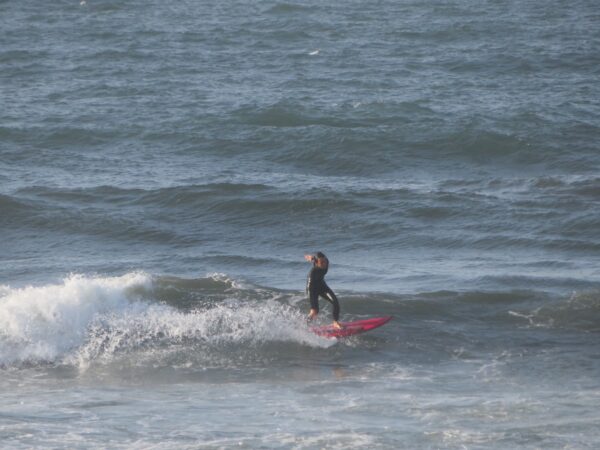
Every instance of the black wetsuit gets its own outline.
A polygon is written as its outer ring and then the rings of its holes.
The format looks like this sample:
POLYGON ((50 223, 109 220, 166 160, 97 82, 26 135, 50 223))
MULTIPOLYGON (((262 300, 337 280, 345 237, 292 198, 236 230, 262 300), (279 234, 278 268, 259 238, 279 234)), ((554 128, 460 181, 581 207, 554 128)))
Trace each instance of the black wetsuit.
POLYGON ((318 312, 319 308, 318 297, 321 296, 331 303, 333 307, 333 319, 338 322, 340 309, 338 300, 334 292, 329 287, 324 280, 326 274, 328 269, 317 267, 313 261, 313 266, 308 276, 306 290, 309 296, 311 308, 318 312))

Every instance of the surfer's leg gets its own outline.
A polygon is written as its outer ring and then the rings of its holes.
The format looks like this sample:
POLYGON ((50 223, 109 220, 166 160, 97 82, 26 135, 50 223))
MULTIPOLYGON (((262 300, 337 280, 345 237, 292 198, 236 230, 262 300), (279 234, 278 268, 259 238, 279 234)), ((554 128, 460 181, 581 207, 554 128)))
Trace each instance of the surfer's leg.
POLYGON ((316 315, 319 311, 319 305, 318 301, 319 293, 316 289, 310 289, 309 292, 309 296, 311 311, 311 319, 312 317, 312 311, 314 311, 314 315, 316 315))
POLYGON ((334 292, 327 286, 326 286, 324 291, 321 295, 328 301, 332 304, 333 308, 333 318, 336 323, 339 319, 340 309, 338 300, 334 292))

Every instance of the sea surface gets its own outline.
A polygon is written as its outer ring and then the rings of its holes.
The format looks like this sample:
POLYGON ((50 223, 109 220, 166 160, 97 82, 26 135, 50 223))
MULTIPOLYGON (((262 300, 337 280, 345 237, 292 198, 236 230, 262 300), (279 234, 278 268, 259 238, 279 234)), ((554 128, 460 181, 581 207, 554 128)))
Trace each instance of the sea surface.
MULTIPOLYGON (((600 442, 600 4, 595 0, 442 0, 304 1, 0 0, 0 448, 140 449, 367 449, 598 449, 600 442), (339 341, 316 336, 308 327, 304 253, 324 251, 332 262, 326 279, 341 300, 342 322, 392 314, 393 320, 375 331, 339 341)), ((330 323, 331 308, 323 301, 318 324, 330 323)))

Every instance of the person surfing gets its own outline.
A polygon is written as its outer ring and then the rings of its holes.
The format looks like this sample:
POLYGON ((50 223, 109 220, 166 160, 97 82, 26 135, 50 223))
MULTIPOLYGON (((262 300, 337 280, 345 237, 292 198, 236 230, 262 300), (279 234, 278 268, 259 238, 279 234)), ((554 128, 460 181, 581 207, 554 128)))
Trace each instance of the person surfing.
POLYGON ((333 305, 333 327, 336 329, 342 329, 342 325, 339 322, 340 309, 338 300, 335 294, 326 283, 324 278, 327 273, 329 265, 329 260, 322 252, 318 252, 314 255, 305 255, 305 259, 313 264, 313 266, 308 274, 306 290, 309 298, 311 308, 308 318, 309 321, 314 319, 317 315, 319 311, 319 297, 323 297, 333 305))

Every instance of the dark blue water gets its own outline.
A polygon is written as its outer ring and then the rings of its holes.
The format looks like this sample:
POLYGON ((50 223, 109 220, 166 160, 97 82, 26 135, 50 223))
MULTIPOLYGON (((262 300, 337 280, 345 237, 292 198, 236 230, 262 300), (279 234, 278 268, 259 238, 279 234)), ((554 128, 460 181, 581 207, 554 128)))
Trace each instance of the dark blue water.
MULTIPOLYGON (((599 394, 597 337, 600 330, 600 84, 600 8, 592 1, 311 2, 123 2, 86 0, 39 3, 0 1, 0 366, 0 439, 11 447, 134 448, 596 448, 599 394), (395 320, 370 334, 337 343, 314 336, 303 321, 309 307, 303 291, 307 266, 302 255, 321 250, 332 260, 327 280, 340 297, 343 321, 390 314, 395 320)), ((330 311, 325 304, 319 320, 328 322, 330 311)))

